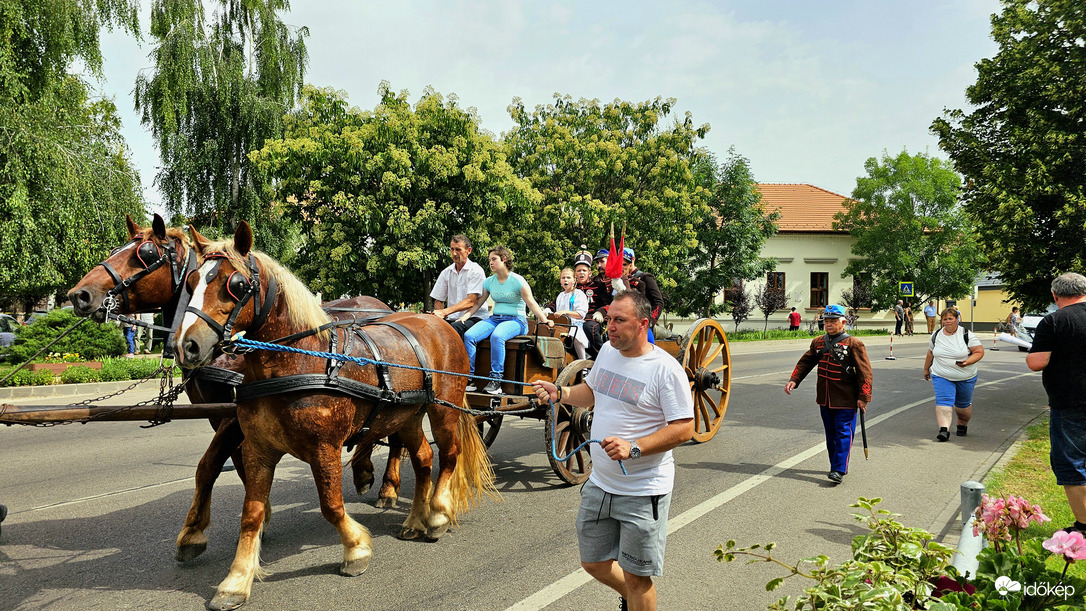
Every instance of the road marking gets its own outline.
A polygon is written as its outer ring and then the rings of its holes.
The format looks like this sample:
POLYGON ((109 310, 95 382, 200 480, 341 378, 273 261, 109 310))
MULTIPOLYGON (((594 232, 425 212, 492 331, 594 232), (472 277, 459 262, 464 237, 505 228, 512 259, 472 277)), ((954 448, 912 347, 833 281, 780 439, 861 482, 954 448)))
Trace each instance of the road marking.
MULTIPOLYGON (((826 451, 824 442, 811 447, 780 462, 674 517, 668 518, 668 536, 744 493, 769 480, 790 468, 806 460, 826 451)), ((593 580, 582 568, 573 572, 511 606, 505 611, 524 611, 542 609, 593 580)), ((931 404, 934 400, 934 395, 927 398, 908 404, 866 420, 867 427, 872 427, 896 415, 920 405, 931 404)), ((1033 371, 975 385, 981 387, 1006 382, 1025 376, 1036 375, 1033 371)))

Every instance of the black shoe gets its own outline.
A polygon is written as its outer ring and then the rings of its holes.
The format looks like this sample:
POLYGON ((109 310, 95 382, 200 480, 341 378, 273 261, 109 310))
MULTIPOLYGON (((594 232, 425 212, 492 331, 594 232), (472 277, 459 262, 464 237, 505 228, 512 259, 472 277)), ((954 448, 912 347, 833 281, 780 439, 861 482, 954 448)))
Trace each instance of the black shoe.
POLYGON ((475 381, 469 381, 465 389, 466 392, 473 392, 477 391, 478 387, 475 381))
POLYGON ((937 441, 941 442, 945 442, 949 440, 950 433, 947 427, 942 427, 939 432, 937 436, 937 441))
POLYGON ((956 436, 961 436, 963 437, 967 435, 967 426, 958 424, 956 428, 956 436))
POLYGON ((501 395, 502 393, 501 384, 496 381, 491 381, 483 390, 483 392, 493 395, 501 395))
POLYGON ((837 484, 841 483, 845 474, 841 472, 835 471, 830 471, 827 475, 828 479, 837 484))
POLYGON ((1081 523, 1076 521, 1076 523, 1070 526, 1060 529, 1060 531, 1068 533, 1074 532, 1078 532, 1086 534, 1086 524, 1081 523))
POLYGON ((619 610, 622 611, 628 611, 628 608, 627 601, 624 597, 620 597, 620 603, 619 610))

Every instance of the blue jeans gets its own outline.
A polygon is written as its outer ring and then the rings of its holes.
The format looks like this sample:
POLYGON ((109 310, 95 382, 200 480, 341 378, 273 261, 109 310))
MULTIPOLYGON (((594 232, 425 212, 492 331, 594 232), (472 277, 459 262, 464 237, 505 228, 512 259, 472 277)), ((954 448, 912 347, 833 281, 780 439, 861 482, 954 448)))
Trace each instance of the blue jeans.
POLYGON ((470 363, 470 373, 474 376, 476 363, 477 344, 483 339, 490 338, 490 352, 491 358, 490 377, 500 378, 504 371, 505 351, 505 344, 507 340, 518 335, 526 335, 528 328, 525 318, 505 315, 492 315, 486 319, 480 321, 469 328, 464 334, 464 340, 470 363))
POLYGON ((128 353, 133 354, 136 352, 135 343, 135 327, 128 327, 124 329, 124 334, 127 346, 128 353))

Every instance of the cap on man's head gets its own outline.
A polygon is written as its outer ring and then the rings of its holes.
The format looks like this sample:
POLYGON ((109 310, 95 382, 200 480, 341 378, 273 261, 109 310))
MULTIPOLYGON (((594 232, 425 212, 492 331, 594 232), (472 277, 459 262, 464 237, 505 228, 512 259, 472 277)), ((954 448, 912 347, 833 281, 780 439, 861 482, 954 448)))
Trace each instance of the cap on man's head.
POLYGON ((634 250, 628 247, 623 249, 623 260, 626 262, 632 262, 634 258, 634 250))
POLYGON ((590 253, 586 251, 580 251, 574 258, 574 268, 578 265, 583 265, 591 267, 592 263, 592 258, 590 253))
POLYGON ((606 258, 609 256, 609 250, 605 248, 600 248, 602 249, 598 250, 595 256, 595 260, 598 260, 606 258))
POLYGON ((847 317, 843 307, 837 304, 833 304, 826 307, 823 314, 823 319, 837 319, 847 317))

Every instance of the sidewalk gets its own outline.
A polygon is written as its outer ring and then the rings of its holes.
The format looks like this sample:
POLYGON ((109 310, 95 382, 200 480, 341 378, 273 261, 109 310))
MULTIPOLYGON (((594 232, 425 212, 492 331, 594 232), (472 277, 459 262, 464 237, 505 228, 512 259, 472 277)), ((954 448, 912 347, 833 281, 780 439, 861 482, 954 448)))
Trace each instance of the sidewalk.
MULTIPOLYGON (((133 384, 136 380, 125 380, 121 381, 75 384, 58 384, 34 386, 24 386, 0 387, 0 401, 49 397, 66 397, 80 395, 100 395, 115 392, 133 384)), ((160 359, 160 352, 150 354, 137 354, 132 358, 151 359, 160 359)))

